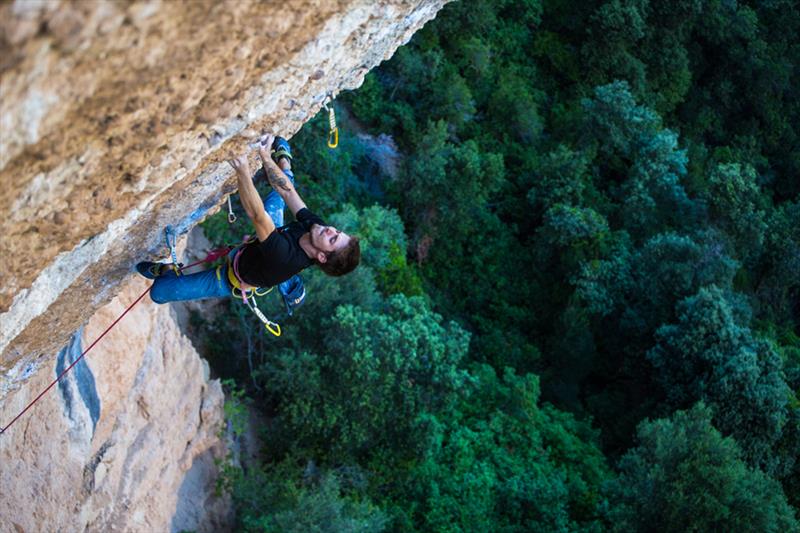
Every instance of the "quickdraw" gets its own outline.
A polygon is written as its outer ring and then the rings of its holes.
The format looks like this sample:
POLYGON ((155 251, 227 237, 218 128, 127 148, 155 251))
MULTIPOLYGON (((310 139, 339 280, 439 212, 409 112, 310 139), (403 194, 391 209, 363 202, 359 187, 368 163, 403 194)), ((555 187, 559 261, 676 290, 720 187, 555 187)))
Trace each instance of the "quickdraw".
POLYGON ((335 113, 332 101, 332 95, 329 93, 322 105, 329 112, 329 132, 327 146, 332 149, 336 148, 338 145, 338 139, 339 131, 336 122, 335 113), (328 101, 330 101, 330 108, 328 105, 328 101))
POLYGON ((281 328, 279 324, 271 321, 263 314, 257 306, 255 302, 255 298, 248 299, 244 299, 244 301, 247 306, 262 322, 267 330, 275 336, 278 337, 281 335, 281 328))
POLYGON ((165 229, 165 236, 166 244, 169 249, 172 261, 172 268, 176 275, 176 276, 180 276, 183 265, 178 262, 177 257, 176 245, 177 241, 177 236, 171 225, 167 225, 165 229))
POLYGON ((228 221, 231 225, 232 224, 236 221, 237 218, 233 211, 232 206, 231 199, 231 195, 228 195, 227 199, 228 209, 228 221))

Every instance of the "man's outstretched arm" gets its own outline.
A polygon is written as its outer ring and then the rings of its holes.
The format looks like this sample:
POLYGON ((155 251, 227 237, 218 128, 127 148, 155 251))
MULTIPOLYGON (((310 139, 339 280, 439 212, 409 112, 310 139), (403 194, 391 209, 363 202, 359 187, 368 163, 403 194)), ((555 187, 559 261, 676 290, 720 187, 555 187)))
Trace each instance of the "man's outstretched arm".
POLYGON ((274 140, 274 135, 269 134, 265 136, 263 143, 258 150, 268 181, 273 188, 283 199, 287 206, 294 215, 306 206, 304 202, 299 195, 291 181, 283 172, 280 168, 272 159, 269 150, 274 140))
POLYGON ((271 218, 264 209, 264 206, 259 194, 253 183, 246 155, 242 155, 228 161, 230 165, 236 170, 240 200, 246 213, 253 223, 255 228, 258 239, 263 242, 275 229, 275 225, 271 218))

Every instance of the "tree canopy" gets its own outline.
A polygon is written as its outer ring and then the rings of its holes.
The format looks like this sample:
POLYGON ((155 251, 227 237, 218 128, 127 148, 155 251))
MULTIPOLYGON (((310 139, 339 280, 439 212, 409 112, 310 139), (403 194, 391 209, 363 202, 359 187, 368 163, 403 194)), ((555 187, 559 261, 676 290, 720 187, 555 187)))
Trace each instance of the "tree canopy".
MULTIPOLYGON (((253 472, 231 466, 227 474, 244 529, 272 531, 294 520, 312 530, 322 523, 398 531, 794 530, 800 501, 800 134, 800 46, 800 8, 795 2, 608 0, 477 0, 450 3, 388 61, 366 75, 362 88, 342 95, 335 104, 342 132, 339 150, 326 148, 327 117, 320 113, 291 140, 298 191, 325 220, 362 237, 363 264, 351 275, 333 281, 310 268, 303 273, 309 296, 278 339, 264 338, 235 301, 204 329, 204 350, 218 374, 236 379, 263 418, 268 444, 253 472)), ((227 227, 222 213, 204 226, 214 241, 234 241, 247 227, 227 227)), ((273 293, 263 299, 267 312, 279 316, 282 304, 273 293)))

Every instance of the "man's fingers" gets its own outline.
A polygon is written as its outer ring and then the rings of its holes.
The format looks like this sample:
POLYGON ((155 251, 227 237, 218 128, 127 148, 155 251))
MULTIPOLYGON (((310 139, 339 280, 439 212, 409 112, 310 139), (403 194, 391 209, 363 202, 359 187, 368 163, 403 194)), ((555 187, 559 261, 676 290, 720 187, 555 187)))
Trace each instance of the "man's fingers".
POLYGON ((235 170, 239 170, 247 165, 247 161, 246 156, 237 156, 227 161, 235 170))

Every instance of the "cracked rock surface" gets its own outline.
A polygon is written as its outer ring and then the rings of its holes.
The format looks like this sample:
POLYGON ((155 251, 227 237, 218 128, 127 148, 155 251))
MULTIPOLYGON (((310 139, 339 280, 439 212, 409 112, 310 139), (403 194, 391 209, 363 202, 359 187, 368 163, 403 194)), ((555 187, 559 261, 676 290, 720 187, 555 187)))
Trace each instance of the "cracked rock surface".
POLYGON ((191 1, 79 2, 18 0, 0 5, 0 201, 9 208, 0 222, 0 401, 44 357, 53 357, 94 311, 112 299, 138 260, 164 256, 162 230, 169 224, 184 233, 223 201, 236 181, 225 160, 231 153, 242 152, 265 129, 289 137, 320 108, 326 94, 359 86, 368 70, 387 58, 442 7, 446 0, 289 0, 281 2, 195 0, 191 1))
MULTIPOLYGON (((60 383, 44 396, 0 438, 0 494, 1 530, 20 531, 225 531, 232 520, 229 500, 214 495, 217 470, 214 460, 225 458, 226 450, 219 433, 223 426, 223 395, 219 380, 209 380, 208 367, 178 328, 172 308, 151 303, 138 305, 87 354, 60 383)), ((68 346, 63 364, 68 365, 129 305, 148 287, 144 280, 131 280, 117 297, 98 311, 68 346)), ((9 394, 0 405, 0 416, 7 422, 37 396, 63 367, 60 356, 43 364, 29 379, 27 385, 9 394)))
MULTIPOLYGON (((0 199, 7 210, 0 222, 0 426, 5 426, 148 287, 132 270, 137 261, 167 257, 162 233, 168 224, 183 234, 219 207, 234 188, 235 178, 225 159, 246 149, 264 130, 290 137, 320 109, 325 96, 360 86, 365 74, 412 36, 448 0, 286 0, 280 3, 245 0, 138 0, 126 1, 13 0, 0 3, 0 199)), ((154 304, 146 296, 67 376, 0 437, 0 531, 225 531, 231 526, 230 503, 214 495, 215 461, 226 453, 219 430, 223 423, 221 387, 175 322, 174 308, 154 304)))

